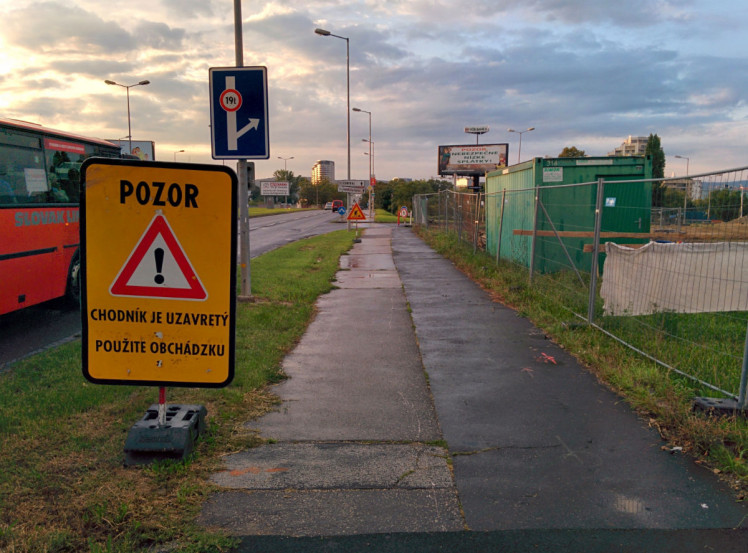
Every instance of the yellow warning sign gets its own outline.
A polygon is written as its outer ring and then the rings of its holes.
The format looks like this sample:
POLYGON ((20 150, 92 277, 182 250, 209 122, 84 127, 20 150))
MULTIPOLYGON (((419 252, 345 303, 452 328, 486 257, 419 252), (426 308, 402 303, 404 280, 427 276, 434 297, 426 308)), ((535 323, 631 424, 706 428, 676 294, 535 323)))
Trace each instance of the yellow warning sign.
POLYGON ((236 276, 236 176, 229 168, 213 165, 199 165, 107 159, 90 159, 82 165, 83 189, 81 200, 82 303, 83 337, 83 371, 86 378, 95 383, 171 386, 219 387, 227 385, 233 379, 236 276))
POLYGON ((357 221, 361 220, 365 220, 366 218, 360 207, 357 202, 354 203, 348 216, 346 220, 353 220, 357 221))

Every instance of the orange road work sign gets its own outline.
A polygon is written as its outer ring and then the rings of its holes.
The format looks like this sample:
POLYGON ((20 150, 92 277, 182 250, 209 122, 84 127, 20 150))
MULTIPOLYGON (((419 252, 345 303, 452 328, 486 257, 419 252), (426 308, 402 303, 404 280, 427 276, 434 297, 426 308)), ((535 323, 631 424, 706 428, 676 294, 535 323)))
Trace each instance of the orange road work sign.
POLYGON ((82 359, 84 377, 97 384, 116 384, 199 387, 223 387, 231 382, 234 372, 236 269, 237 177, 232 171, 224 166, 92 158, 82 165, 83 187, 81 198, 82 310, 82 359))
POLYGON ((366 218, 360 207, 356 201, 352 207, 350 212, 346 220, 360 221, 358 220, 365 220, 366 218))

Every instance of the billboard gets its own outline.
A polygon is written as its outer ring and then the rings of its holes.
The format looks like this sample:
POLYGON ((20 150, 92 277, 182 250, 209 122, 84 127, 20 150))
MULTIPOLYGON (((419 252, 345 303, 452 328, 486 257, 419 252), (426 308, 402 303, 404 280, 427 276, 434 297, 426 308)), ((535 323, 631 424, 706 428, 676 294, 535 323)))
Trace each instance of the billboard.
POLYGON ((155 143, 152 141, 140 141, 132 140, 132 153, 130 150, 130 141, 116 139, 118 140, 107 140, 117 145, 121 148, 122 154, 131 154, 143 161, 155 161, 155 143))
POLYGON ((468 176, 481 175, 507 165, 508 147, 507 143, 501 144, 471 145, 447 145, 438 147, 438 163, 439 175, 463 175, 468 176))
POLYGON ((272 182, 264 181, 260 182, 261 190, 261 195, 266 196, 289 196, 289 182, 272 182))

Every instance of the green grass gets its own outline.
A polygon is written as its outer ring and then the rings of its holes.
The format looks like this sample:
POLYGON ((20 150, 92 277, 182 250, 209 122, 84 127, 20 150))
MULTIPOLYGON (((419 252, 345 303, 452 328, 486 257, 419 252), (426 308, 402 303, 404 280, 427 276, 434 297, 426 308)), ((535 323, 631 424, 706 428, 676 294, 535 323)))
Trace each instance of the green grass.
MULTIPOLYGON (((693 453, 698 461, 727 476, 740 499, 748 498, 748 421, 743 418, 711 418, 691 412, 691 400, 696 395, 714 395, 692 381, 662 368, 597 330, 582 323, 573 313, 587 314, 587 293, 574 274, 564 273, 537 276, 529 286, 527 269, 504 261, 497 266, 493 257, 481 251, 473 253, 473 246, 460 242, 455 234, 432 231, 420 228, 418 232, 435 250, 454 262, 457 267, 477 282, 495 299, 513 308, 526 317, 584 363, 607 385, 622 396, 660 432, 664 439, 693 453), (566 307, 558 301, 562 297, 566 307)), ((724 384, 737 391, 746 325, 746 313, 727 316, 710 314, 686 315, 669 314, 645 317, 653 330, 645 332, 641 324, 623 317, 607 318, 606 327, 618 324, 626 338, 663 356, 668 355, 674 366, 689 367, 699 364, 704 368, 703 380, 713 382, 717 372, 724 384), (709 346, 708 353, 696 352, 685 342, 668 337, 664 331, 681 335, 709 346)), ((602 322, 601 305, 596 305, 597 321, 602 322)))
POLYGON ((235 379, 223 390, 172 388, 167 390, 167 403, 195 403, 205 405, 208 411, 208 430, 192 457, 185 462, 165 461, 146 467, 123 467, 123 446, 129 429, 157 399, 157 387, 91 385, 82 377, 80 343, 73 342, 19 362, 0 376, 0 551, 28 552, 79 551, 130 553, 161 545, 178 552, 223 552, 235 542, 231 538, 203 530, 194 522, 201 505, 213 489, 206 478, 220 466, 221 455, 257 444, 259 439, 244 427, 245 422, 273 407, 275 400, 265 386, 282 378, 281 361, 299 340, 314 314, 314 302, 319 295, 330 291, 340 255, 351 247, 354 234, 340 231, 298 242, 251 260, 253 301, 237 305, 235 379))
POLYGON ((393 214, 381 208, 377 208, 375 212, 375 222, 380 223, 397 223, 398 220, 397 215, 393 215, 393 214))
POLYGON ((249 207, 249 216, 250 218, 285 214, 294 212, 316 210, 318 209, 304 208, 280 208, 272 209, 257 207, 249 207))

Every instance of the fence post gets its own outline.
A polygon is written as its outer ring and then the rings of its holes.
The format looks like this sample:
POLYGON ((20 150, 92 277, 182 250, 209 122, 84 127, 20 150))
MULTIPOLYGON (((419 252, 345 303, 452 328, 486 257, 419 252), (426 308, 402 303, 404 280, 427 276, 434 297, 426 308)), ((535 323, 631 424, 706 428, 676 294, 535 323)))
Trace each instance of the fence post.
POLYGON ((457 220, 457 194, 455 191, 453 199, 451 200, 455 203, 452 206, 452 213, 455 215, 451 218, 455 223, 455 234, 457 234, 457 241, 460 242, 460 227, 457 220))
POLYGON ((464 199, 461 194, 458 194, 455 199, 456 203, 456 221, 458 238, 458 242, 462 243, 462 202, 464 199))
POLYGON ((746 330, 746 337, 741 378, 739 391, 738 408, 741 409, 748 409, 748 399, 746 396, 746 389, 748 386, 748 327, 746 330))
POLYGON ((441 197, 442 196, 441 191, 439 191, 437 196, 438 198, 438 202, 437 207, 438 205, 437 216, 437 228, 441 229, 441 206, 442 202, 441 197))
POLYGON ((500 216, 498 230, 497 246, 496 263, 498 267, 500 259, 500 253, 502 237, 503 227, 504 209, 505 205, 506 187, 502 191, 501 199, 500 216))
POLYGON ((598 261, 600 246, 600 238, 604 192, 604 179, 598 179, 597 194, 595 212, 595 219, 593 253, 591 264, 591 270, 590 287, 588 305, 588 324, 592 326, 594 318, 594 311, 596 295, 596 290, 598 278, 598 261))
POLYGON ((480 197, 481 195, 479 191, 476 197, 476 205, 474 221, 473 243, 474 249, 474 255, 477 251, 477 248, 479 232, 480 207, 480 197))
POLYGON ((533 232, 532 237, 530 257, 529 278, 529 283, 532 284, 535 266, 535 253, 537 237, 538 207, 539 209, 539 187, 536 186, 534 190, 535 196, 535 207, 533 223, 533 232))

